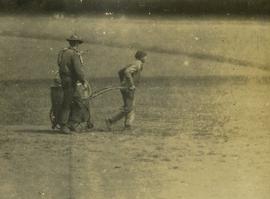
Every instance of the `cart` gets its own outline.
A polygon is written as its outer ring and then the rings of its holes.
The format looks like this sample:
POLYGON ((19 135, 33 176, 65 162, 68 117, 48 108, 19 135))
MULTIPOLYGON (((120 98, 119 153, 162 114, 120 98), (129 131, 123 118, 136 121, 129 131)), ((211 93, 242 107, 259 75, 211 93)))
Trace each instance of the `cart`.
MULTIPOLYGON (((49 115, 50 120, 52 129, 60 129, 60 122, 59 124, 60 118, 60 113, 63 100, 63 91, 61 83, 59 80, 55 79, 54 84, 50 87, 51 107, 49 115)), ((91 100, 110 91, 122 89, 123 87, 120 86, 116 87, 106 87, 102 89, 98 90, 94 92, 92 91, 92 87, 87 81, 84 85, 80 83, 78 83, 77 82, 74 96, 77 97, 81 97, 82 99, 91 100)))

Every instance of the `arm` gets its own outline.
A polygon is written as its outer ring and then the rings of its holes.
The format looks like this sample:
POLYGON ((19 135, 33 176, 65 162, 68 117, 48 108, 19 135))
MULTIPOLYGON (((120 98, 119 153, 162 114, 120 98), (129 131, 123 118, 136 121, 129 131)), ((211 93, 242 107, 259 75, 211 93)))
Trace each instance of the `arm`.
POLYGON ((76 53, 76 55, 75 53, 73 57, 72 55, 72 62, 74 67, 74 71, 79 82, 80 81, 82 83, 86 82, 85 81, 85 76, 84 74, 82 62, 79 54, 76 53))
POLYGON ((133 73, 138 71, 139 70, 139 66, 135 64, 133 65, 132 65, 126 68, 125 72, 124 73, 126 77, 127 81, 129 85, 129 87, 131 87, 135 88, 135 87, 132 75, 133 73))

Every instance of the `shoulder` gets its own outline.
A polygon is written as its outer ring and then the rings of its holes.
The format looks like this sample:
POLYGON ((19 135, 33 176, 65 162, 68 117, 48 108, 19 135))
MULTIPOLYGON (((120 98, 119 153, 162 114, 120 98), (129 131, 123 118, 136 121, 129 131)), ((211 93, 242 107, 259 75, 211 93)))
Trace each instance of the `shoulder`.
POLYGON ((62 54, 68 55, 72 55, 73 54, 73 50, 68 48, 64 48, 60 50, 58 54, 61 55, 61 54, 64 55, 62 54))
POLYGON ((62 54, 68 50, 68 48, 64 48, 60 50, 59 50, 58 54, 62 54))

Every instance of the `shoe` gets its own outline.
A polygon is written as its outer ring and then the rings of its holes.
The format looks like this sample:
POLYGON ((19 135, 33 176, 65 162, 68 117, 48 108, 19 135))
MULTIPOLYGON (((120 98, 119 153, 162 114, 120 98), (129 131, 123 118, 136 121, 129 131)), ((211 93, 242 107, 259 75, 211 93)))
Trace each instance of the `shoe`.
POLYGON ((139 129, 132 127, 134 126, 127 125, 125 126, 124 127, 123 132, 130 134, 137 134, 137 133, 139 129))
POLYGON ((112 123, 110 119, 105 119, 105 123, 108 130, 111 130, 112 123))
POLYGON ((124 131, 125 130, 129 131, 132 130, 132 126, 130 125, 125 125, 124 127, 124 131))
POLYGON ((90 122, 87 122, 86 129, 89 130, 94 128, 94 124, 90 122))
POLYGON ((94 127, 95 126, 91 123, 87 123, 84 127, 85 128, 82 128, 83 133, 84 132, 88 132, 91 131, 94 127))
POLYGON ((61 127, 60 131, 65 134, 71 134, 71 132, 69 128, 65 126, 61 127))
POLYGON ((76 132, 80 132, 81 130, 81 128, 79 124, 73 124, 69 126, 70 131, 76 132))

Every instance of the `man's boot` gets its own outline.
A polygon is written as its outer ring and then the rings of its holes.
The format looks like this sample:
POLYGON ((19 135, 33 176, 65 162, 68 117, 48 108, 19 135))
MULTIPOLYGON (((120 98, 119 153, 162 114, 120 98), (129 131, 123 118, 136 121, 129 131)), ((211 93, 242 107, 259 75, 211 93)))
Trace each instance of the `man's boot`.
POLYGON ((69 127, 70 131, 77 132, 81 132, 81 127, 79 123, 77 123, 73 122, 69 124, 69 127))
POLYGON ((88 121, 86 125, 86 129, 84 130, 90 130, 94 128, 94 124, 92 122, 88 121))
POLYGON ((71 133, 70 129, 66 126, 62 126, 60 130, 62 133, 67 134, 71 134, 71 133))

